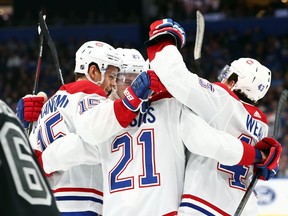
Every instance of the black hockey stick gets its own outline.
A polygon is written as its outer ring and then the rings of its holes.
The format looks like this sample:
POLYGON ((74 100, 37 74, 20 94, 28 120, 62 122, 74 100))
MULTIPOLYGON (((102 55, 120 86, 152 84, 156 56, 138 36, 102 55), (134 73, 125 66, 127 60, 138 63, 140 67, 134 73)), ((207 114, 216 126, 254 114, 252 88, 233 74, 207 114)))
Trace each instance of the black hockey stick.
POLYGON ((42 11, 40 11, 39 18, 39 25, 40 23, 41 32, 43 32, 44 37, 46 40, 52 54, 56 69, 57 70, 58 78, 62 85, 64 84, 64 81, 62 73, 60 67, 58 56, 54 41, 53 41, 51 37, 47 26, 45 21, 44 16, 42 11))
MULTIPOLYGON (((274 125, 273 136, 276 140, 278 138, 278 134, 280 127, 280 122, 281 114, 285 106, 287 100, 288 94, 288 90, 286 89, 282 91, 277 107, 277 111, 276 112, 274 125)), ((259 178, 260 172, 260 170, 258 170, 254 176, 241 201, 234 215, 235 216, 240 216, 251 194, 254 189, 259 178)))
MULTIPOLYGON (((39 78, 41 65, 42 61, 43 45, 43 34, 40 27, 40 21, 41 11, 39 14, 38 28, 39 40, 40 40, 39 47, 39 53, 38 58, 36 71, 34 84, 32 94, 35 95, 38 89, 39 78)), ((44 18, 45 20, 45 17, 44 18)))
POLYGON ((277 107, 276 115, 275 118, 273 134, 273 136, 276 140, 278 137, 278 132, 280 128, 280 123, 281 114, 285 106, 288 96, 288 90, 286 89, 284 89, 281 94, 277 107))
MULTIPOLYGON (((39 51, 37 65, 35 76, 34 84, 32 94, 35 95, 38 90, 38 87, 40 72, 42 60, 43 46, 43 34, 40 27, 40 18, 41 16, 44 20, 46 18, 42 16, 44 15, 40 12, 39 14, 38 25, 39 43, 39 51)), ((32 130, 32 128, 33 122, 30 122, 28 128, 27 135, 29 135, 32 130)))
POLYGON ((204 17, 200 11, 198 10, 197 9, 196 16, 196 34, 194 50, 194 58, 195 62, 196 72, 200 77, 203 77, 203 73, 201 67, 201 52, 203 39, 204 35, 205 25, 204 17))

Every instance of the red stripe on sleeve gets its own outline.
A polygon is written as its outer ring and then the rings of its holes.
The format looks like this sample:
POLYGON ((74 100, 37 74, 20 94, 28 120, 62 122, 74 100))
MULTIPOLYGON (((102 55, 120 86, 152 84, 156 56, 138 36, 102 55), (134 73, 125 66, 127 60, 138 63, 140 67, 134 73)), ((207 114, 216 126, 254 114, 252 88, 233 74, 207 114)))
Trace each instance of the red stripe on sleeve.
POLYGON ((114 101, 114 112, 117 119, 120 125, 124 128, 126 128, 132 121, 137 115, 139 113, 136 113, 130 110, 123 104, 122 99, 116 99, 118 100, 114 101))
POLYGON ((149 46, 147 49, 148 58, 150 62, 155 58, 156 53, 161 51, 165 46, 171 45, 175 45, 175 41, 171 38, 172 39, 168 38, 164 38, 166 39, 163 39, 156 44, 149 46))
POLYGON ((250 145, 245 142, 241 141, 243 146, 243 154, 241 159, 239 163, 237 164, 240 165, 252 165, 254 162, 256 154, 255 148, 254 147, 250 145))

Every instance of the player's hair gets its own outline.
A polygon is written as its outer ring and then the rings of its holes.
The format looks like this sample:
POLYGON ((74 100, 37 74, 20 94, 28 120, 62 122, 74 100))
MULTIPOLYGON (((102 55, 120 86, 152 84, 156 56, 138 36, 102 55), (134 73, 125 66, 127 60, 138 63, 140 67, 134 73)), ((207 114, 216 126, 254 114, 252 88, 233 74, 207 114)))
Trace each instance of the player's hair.
MULTIPOLYGON (((249 99, 245 93, 241 92, 240 88, 232 91, 237 95, 239 99, 243 101, 252 105, 256 105, 257 103, 249 99)), ((232 81, 234 81, 236 84, 238 80, 238 75, 236 73, 232 73, 230 77, 227 79, 228 83, 232 81)))
POLYGON ((235 73, 234 73, 227 79, 228 83, 232 81, 234 81, 236 83, 238 80, 238 75, 235 73))
MULTIPOLYGON (((81 78, 87 77, 86 76, 86 75, 82 73, 75 73, 77 72, 74 73, 75 77, 75 81, 81 78)), ((96 66, 97 69, 99 73, 101 73, 99 68, 97 64, 93 62, 91 62, 88 67, 88 72, 89 70, 92 65, 96 66)))
POLYGON ((257 106, 258 102, 259 101, 255 102, 249 99, 245 93, 241 92, 242 91, 238 89, 233 91, 236 95, 237 95, 240 100, 255 106, 256 104, 257 106))

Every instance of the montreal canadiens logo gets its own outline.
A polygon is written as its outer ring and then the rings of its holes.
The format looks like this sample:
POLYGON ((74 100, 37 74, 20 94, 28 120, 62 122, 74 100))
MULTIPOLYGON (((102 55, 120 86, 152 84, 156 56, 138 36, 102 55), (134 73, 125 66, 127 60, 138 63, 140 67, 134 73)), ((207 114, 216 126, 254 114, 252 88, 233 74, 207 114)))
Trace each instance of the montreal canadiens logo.
POLYGON ((99 42, 96 42, 95 45, 101 47, 103 47, 103 43, 99 42))

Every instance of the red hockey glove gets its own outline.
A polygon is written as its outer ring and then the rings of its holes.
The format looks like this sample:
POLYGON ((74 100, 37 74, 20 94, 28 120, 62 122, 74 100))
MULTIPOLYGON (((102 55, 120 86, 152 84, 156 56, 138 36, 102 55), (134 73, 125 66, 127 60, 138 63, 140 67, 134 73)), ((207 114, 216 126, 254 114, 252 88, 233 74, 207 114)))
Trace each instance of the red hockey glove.
POLYGON ((165 18, 167 19, 158 20, 154 22, 150 25, 149 37, 149 41, 145 43, 147 47, 148 47, 158 42, 160 39, 169 37, 173 37, 175 41, 175 44, 179 50, 180 49, 186 44, 186 34, 183 28, 178 23, 174 21, 170 18, 165 18))
POLYGON ((149 107, 148 102, 149 97, 150 97, 153 92, 158 93, 159 93, 166 90, 165 86, 161 83, 158 77, 153 70, 148 70, 147 72, 143 72, 139 74, 131 84, 124 92, 125 97, 123 98, 123 102, 125 106, 129 109, 134 112, 140 110, 141 113, 145 113, 149 107))
POLYGON ((47 97, 43 96, 29 95, 24 96, 26 97, 21 98, 18 102, 16 110, 16 114, 22 123, 25 129, 26 128, 27 128, 30 122, 37 121, 38 118, 41 112, 41 110, 47 97))
MULTIPOLYGON (((149 76, 150 82, 151 83, 149 88, 152 90, 150 94, 152 95, 153 92, 157 94, 162 92, 166 92, 166 88, 165 87, 161 82, 157 75, 156 74, 153 70, 148 70, 147 72, 149 76)), ((146 111, 149 107, 149 101, 147 100, 142 102, 140 110, 141 110, 141 113, 146 112, 146 111)))
POLYGON ((255 148, 267 154, 267 157, 264 162, 256 164, 255 165, 254 171, 255 173, 258 169, 260 170, 260 174, 259 179, 264 180, 268 180, 277 174, 277 172, 279 169, 279 162, 282 150, 281 144, 276 140, 272 138, 267 137, 256 143, 255 148))
POLYGON ((160 80, 156 74, 153 70, 148 70, 147 72, 149 76, 150 80, 151 83, 150 88, 153 92, 158 93, 166 91, 166 89, 164 85, 162 84, 160 80))
POLYGON ((37 121, 38 118, 41 112, 41 110, 44 104, 44 97, 40 96, 32 96, 30 97, 25 97, 23 98, 24 102, 24 117, 26 121, 37 121))

